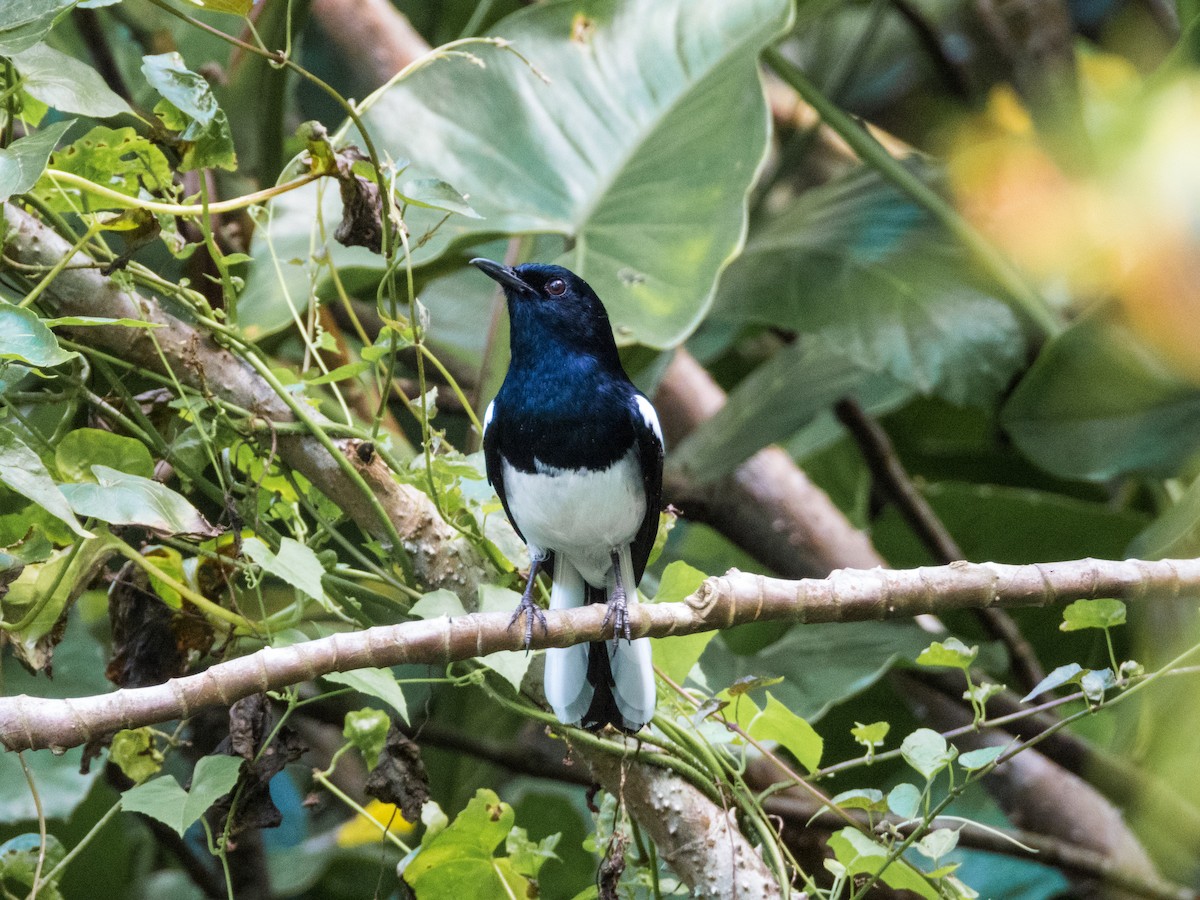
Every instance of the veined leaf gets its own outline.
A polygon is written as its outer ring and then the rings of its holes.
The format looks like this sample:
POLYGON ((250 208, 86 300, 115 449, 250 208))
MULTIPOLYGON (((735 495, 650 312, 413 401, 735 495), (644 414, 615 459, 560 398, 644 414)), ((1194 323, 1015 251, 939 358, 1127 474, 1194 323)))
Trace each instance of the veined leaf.
POLYGON ((129 524, 140 525, 165 534, 191 534, 209 536, 218 533, 186 498, 164 485, 144 477, 123 472, 107 466, 96 464, 91 467, 96 483, 63 484, 60 488, 77 514, 92 517, 111 524, 129 524))
POLYGON ((73 124, 74 119, 49 125, 35 133, 16 140, 8 147, 0 150, 0 203, 13 196, 31 190, 44 172, 55 145, 73 124))
POLYGON ((76 518, 67 498, 55 483, 39 457, 12 431, 0 424, 0 482, 19 494, 33 501, 48 512, 65 523, 80 537, 92 537, 91 533, 85 530, 76 518))
POLYGON ((0 300, 0 360, 14 360, 36 367, 53 367, 75 358, 80 354, 62 349, 50 328, 32 311, 0 300))
POLYGON ((133 112, 125 100, 110 89, 97 71, 84 63, 45 44, 40 43, 14 55, 13 60, 21 76, 24 90, 30 95, 48 106, 64 112, 101 118, 133 112))

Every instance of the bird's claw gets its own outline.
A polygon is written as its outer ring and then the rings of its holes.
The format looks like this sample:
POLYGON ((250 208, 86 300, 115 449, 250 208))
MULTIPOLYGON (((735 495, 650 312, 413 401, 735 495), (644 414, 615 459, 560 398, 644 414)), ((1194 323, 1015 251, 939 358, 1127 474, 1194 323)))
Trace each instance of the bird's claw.
POLYGON ((548 634, 548 623, 544 612, 530 596, 527 594, 522 596, 521 600, 511 618, 508 627, 509 631, 524 614, 525 618, 525 628, 524 645, 528 651, 532 640, 535 620, 541 628, 544 634, 548 634))
POLYGON ((631 640, 631 626, 626 595, 622 586, 618 584, 614 589, 609 599, 602 626, 606 628, 611 620, 613 624, 613 644, 615 649, 622 637, 628 642, 631 640))

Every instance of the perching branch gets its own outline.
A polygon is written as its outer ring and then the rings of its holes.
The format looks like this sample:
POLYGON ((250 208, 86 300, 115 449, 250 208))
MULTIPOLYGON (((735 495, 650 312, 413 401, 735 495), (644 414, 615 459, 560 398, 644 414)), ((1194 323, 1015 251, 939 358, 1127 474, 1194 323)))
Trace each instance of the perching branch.
MULTIPOLYGON (((760 621, 806 623, 880 620, 979 607, 1047 606, 1084 598, 1171 599, 1200 591, 1200 560, 1122 561, 1089 560, 1020 566, 964 563, 910 570, 839 570, 826 579, 782 580, 735 571, 708 579, 682 603, 636 604, 630 612, 632 636, 669 637, 760 621)), ((19 696, 0 699, 0 743, 9 749, 69 748, 120 728, 138 727, 192 715, 207 704, 228 705, 255 692, 274 690, 339 671, 406 664, 443 664, 522 647, 522 630, 510 627, 508 613, 486 613, 376 627, 282 648, 269 648, 160 685, 77 699, 57 700, 19 696)), ((548 632, 534 631, 532 648, 559 647, 608 638, 602 605, 547 613, 548 632)))

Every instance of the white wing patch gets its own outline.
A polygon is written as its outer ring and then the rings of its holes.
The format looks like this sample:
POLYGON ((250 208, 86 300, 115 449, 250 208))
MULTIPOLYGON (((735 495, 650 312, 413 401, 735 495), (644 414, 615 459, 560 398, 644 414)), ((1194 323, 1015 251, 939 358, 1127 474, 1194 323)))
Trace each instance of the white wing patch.
POLYGON ((661 427, 656 411, 649 399, 642 395, 638 394, 635 398, 640 412, 647 427, 649 427, 657 437, 661 445, 665 444, 661 427))
POLYGON ((494 411, 495 402, 493 399, 489 404, 485 412, 483 423, 483 429, 486 434, 486 432, 492 420, 494 411))

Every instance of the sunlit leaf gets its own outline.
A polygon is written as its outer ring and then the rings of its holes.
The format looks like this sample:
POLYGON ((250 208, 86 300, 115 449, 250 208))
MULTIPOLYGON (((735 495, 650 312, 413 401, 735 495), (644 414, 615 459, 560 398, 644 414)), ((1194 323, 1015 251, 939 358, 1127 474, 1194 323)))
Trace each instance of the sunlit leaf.
POLYGON ((1100 598, 1098 599, 1083 599, 1072 602, 1063 611, 1063 620, 1059 627, 1063 631, 1072 631, 1095 628, 1106 629, 1121 625, 1126 622, 1126 605, 1122 601, 1111 598, 1100 598))
POLYGON ((938 900, 939 894, 916 869, 902 859, 897 859, 888 864, 889 849, 853 828, 846 827, 829 837, 828 844, 849 875, 879 874, 882 882, 890 887, 900 890, 911 891, 928 900, 938 900))
MULTIPOLYGON (((708 644, 717 633, 713 631, 651 641, 654 664, 669 678, 681 685, 699 660, 708 644)), ((659 589, 655 599, 656 603, 681 601, 695 591, 704 580, 705 574, 681 561, 676 561, 667 566, 659 582, 659 589)))
POLYGON ((887 802, 882 792, 876 789, 852 789, 838 794, 831 798, 831 803, 844 809, 860 809, 875 812, 885 812, 888 808, 887 802))
POLYGON ((0 360, 16 360, 35 367, 50 367, 62 364, 78 357, 78 352, 63 350, 50 328, 32 311, 0 300, 0 360))
POLYGON ((23 87, 26 92, 48 106, 63 112, 102 118, 133 112, 126 101, 110 89, 100 74, 91 67, 71 56, 42 43, 14 55, 13 60, 23 80, 23 87))
POLYGON ((93 517, 101 521, 121 525, 140 525, 164 534, 188 534, 211 536, 218 533, 185 497, 164 485, 144 477, 123 472, 105 465, 96 464, 91 467, 96 483, 65 484, 60 487, 75 514, 93 517))
POLYGON ((177 52, 142 57, 142 71, 150 85, 165 99, 155 107, 155 113, 167 128, 177 131, 184 145, 180 169, 186 171, 208 167, 218 167, 231 170, 236 169, 236 155, 227 117, 219 107, 210 85, 203 76, 190 70, 177 52))
POLYGON ((99 463, 122 472, 150 479, 154 473, 154 464, 149 452, 141 442, 104 430, 92 428, 79 428, 66 433, 55 449, 55 464, 62 478, 74 481, 97 481, 91 469, 92 465, 99 463))
POLYGON ((791 711, 767 691, 765 708, 749 723, 748 734, 757 740, 766 740, 778 742, 811 772, 819 768, 824 745, 822 739, 807 721, 791 711))
POLYGON ((920 728, 908 735, 901 744, 901 753, 906 762, 928 780, 932 779, 935 775, 950 764, 957 755, 957 750, 947 743, 946 739, 939 733, 927 728, 920 728))
POLYGON ((368 708, 347 712, 344 721, 343 736, 358 749, 369 767, 374 768, 385 745, 391 722, 387 714, 379 710, 368 708))
POLYGON ((363 668, 345 672, 329 673, 323 677, 329 681, 350 687, 363 694, 377 698, 392 708, 403 721, 409 722, 407 702, 401 687, 397 682, 395 676, 389 669, 379 668, 363 668))
POLYGON ((965 670, 969 669, 979 652, 978 646, 968 647, 955 637, 951 637, 942 642, 934 642, 919 655, 916 660, 918 665, 947 667, 965 670))
POLYGON ((1005 750, 1005 746, 996 746, 986 747, 964 753, 960 755, 957 761, 960 766, 969 771, 974 771, 983 768, 1001 756, 1005 750))
POLYGON ((888 809, 894 814, 905 820, 917 817, 923 793, 915 786, 910 783, 901 783, 890 791, 887 798, 888 809))
MULTIPOLYGON (((159 194, 172 191, 173 176, 171 168, 161 150, 131 127, 114 129, 98 125, 73 143, 55 152, 50 160, 51 168, 66 172, 130 197, 138 197, 143 189, 159 194)), ((38 182, 35 193, 40 200, 56 212, 73 212, 78 209, 88 212, 126 208, 130 205, 122 200, 99 196, 71 185, 59 184, 48 174, 38 182)))

